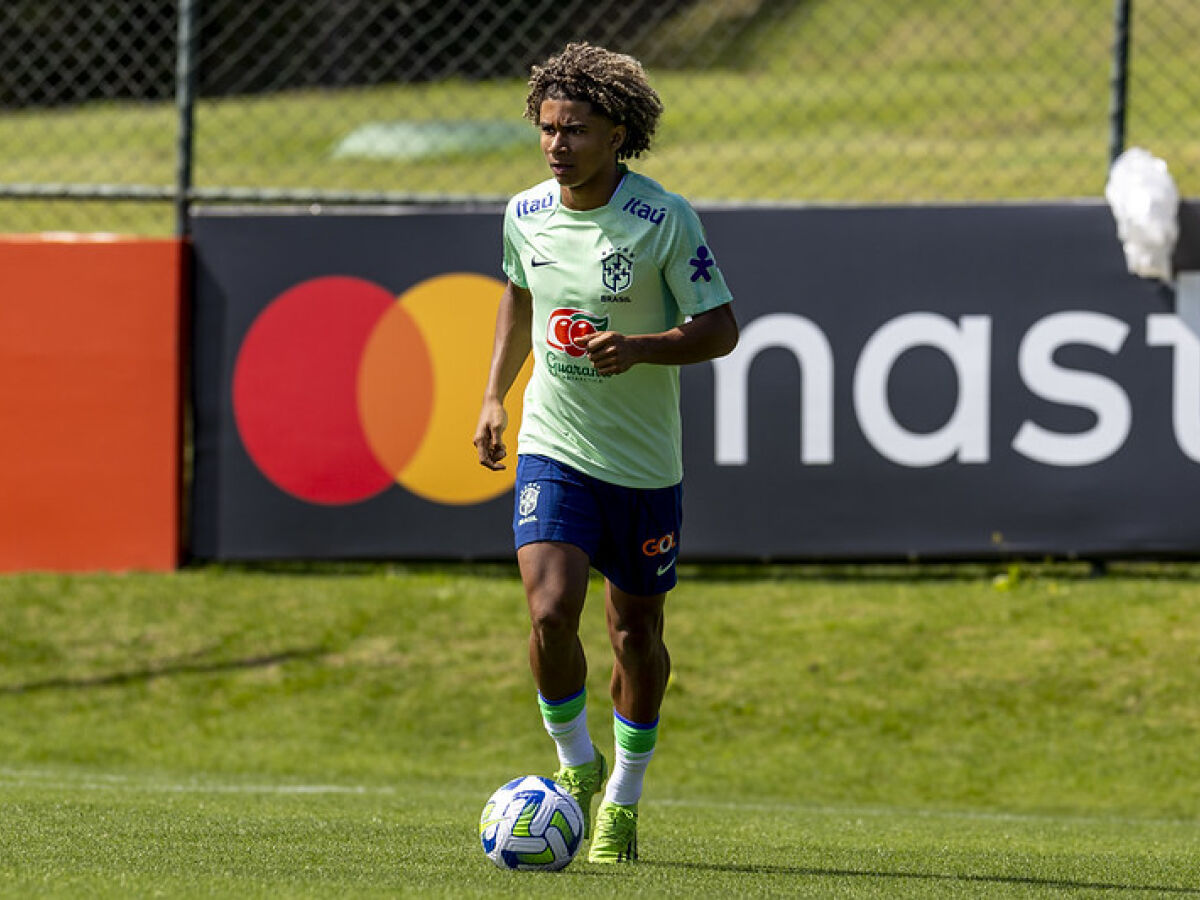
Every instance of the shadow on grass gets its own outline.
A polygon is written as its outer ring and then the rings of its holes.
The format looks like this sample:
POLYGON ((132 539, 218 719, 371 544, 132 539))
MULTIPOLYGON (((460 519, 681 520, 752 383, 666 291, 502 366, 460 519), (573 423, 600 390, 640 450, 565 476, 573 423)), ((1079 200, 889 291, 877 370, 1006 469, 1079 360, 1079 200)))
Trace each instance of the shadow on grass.
POLYGON ((140 669, 92 676, 68 677, 56 677, 16 684, 0 686, 0 695, 11 695, 53 690, 80 690, 144 682, 159 678, 188 674, 203 674, 263 668, 295 660, 316 658, 326 653, 327 649, 323 647, 309 647, 229 660, 203 661, 173 660, 149 664, 140 669))
MULTIPOLYGON (((853 560, 833 561, 741 560, 735 559, 681 560, 680 567, 693 576, 714 580, 739 581, 865 581, 869 582, 978 581, 1006 574, 1016 565, 1024 577, 1066 580, 1087 580, 1107 576, 1190 583, 1200 582, 1200 567, 1192 557, 1164 557, 1160 559, 1108 559, 1026 558, 998 555, 993 558, 949 560, 853 560)), ((515 558, 467 560, 343 561, 293 560, 217 563, 201 561, 188 562, 183 569, 217 575, 226 572, 242 575, 356 577, 383 575, 412 576, 449 573, 458 576, 520 580, 515 558)))
POLYGON ((768 561, 741 563, 734 561, 681 562, 680 569, 690 575, 720 581, 772 581, 787 582, 814 581, 884 583, 969 582, 989 581, 1000 575, 1007 575, 1015 566, 1024 578, 1051 578, 1059 580, 1088 580, 1108 571, 1108 566, 1089 561, 1026 561, 998 559, 989 561, 950 561, 802 562, 768 561))
POLYGON ((813 877, 833 877, 887 880, 908 880, 933 882, 1008 885, 1111 892, 1174 894, 1200 896, 1200 888, 1156 885, 1141 885, 1110 882, 1093 882, 1065 879, 1043 878, 1031 876, 1016 876, 883 871, 791 866, 718 864, 681 861, 639 861, 638 866, 656 867, 742 874, 779 875, 813 877))

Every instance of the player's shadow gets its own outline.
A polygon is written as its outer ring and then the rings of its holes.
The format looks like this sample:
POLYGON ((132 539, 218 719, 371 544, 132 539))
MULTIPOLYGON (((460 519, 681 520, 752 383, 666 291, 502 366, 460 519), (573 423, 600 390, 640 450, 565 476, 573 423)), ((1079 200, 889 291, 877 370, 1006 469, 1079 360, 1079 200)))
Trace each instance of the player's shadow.
POLYGON ((319 657, 327 652, 327 648, 317 646, 285 650, 274 653, 226 660, 201 660, 195 658, 197 654, 190 658, 151 662, 139 669, 88 676, 68 677, 64 676, 0 686, 0 695, 24 694, 52 690, 80 690, 123 685, 185 674, 207 674, 220 672, 263 668, 295 660, 319 657))
POLYGON ((846 869, 794 866, 707 863, 672 860, 641 860, 637 865, 644 866, 754 875, 776 875, 802 877, 833 877, 867 879, 886 881, 919 881, 972 884, 987 884, 1074 890, 1093 890, 1099 892, 1119 892, 1157 894, 1200 895, 1200 888, 1156 885, 1144 885, 1019 876, 911 872, 846 869))

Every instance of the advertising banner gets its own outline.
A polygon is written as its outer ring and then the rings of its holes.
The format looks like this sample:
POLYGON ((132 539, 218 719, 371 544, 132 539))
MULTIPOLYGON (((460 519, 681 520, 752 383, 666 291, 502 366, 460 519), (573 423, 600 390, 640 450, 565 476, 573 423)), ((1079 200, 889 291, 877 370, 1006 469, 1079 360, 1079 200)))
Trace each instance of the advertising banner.
MULTIPOLYGON (((192 549, 196 557, 229 559, 414 557, 447 558, 502 557, 511 554, 511 493, 516 463, 498 474, 477 464, 472 438, 489 362, 496 311, 503 284, 498 274, 499 213, 336 217, 278 216, 199 216, 194 226, 196 281, 194 318, 195 478, 192 549)), ((520 385, 509 408, 514 436, 519 420, 520 385)))
POLYGON ((178 241, 87 236, 31 236, 0 237, 0 571, 170 570, 177 565, 180 546, 180 329, 181 245, 178 241))
MULTIPOLYGON (((685 485, 683 559, 815 559, 975 558, 1010 554, 1072 556, 1189 553, 1200 551, 1200 522, 1191 493, 1200 471, 1200 298, 1127 275, 1111 212, 1101 202, 1064 204, 880 208, 714 209, 701 211, 713 252, 732 289, 742 335, 733 355, 683 370, 685 485)), ((477 465, 471 439, 487 369, 500 290, 500 210, 349 216, 203 213, 196 219, 194 553, 201 558, 508 558, 511 552, 512 470, 493 474, 477 465)), ((511 438, 519 425, 520 387, 510 396, 511 438)))

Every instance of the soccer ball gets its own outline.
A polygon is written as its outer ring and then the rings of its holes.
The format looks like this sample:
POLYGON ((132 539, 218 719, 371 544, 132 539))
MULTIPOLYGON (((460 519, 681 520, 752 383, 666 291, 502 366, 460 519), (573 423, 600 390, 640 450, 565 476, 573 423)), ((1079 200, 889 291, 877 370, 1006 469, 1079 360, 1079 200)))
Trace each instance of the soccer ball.
POLYGON ((498 867, 509 869, 555 871, 567 866, 578 851, 583 834, 583 814, 577 802, 560 786, 549 779, 537 776, 525 776, 513 780, 499 788, 486 803, 480 819, 480 838, 485 855, 498 867))

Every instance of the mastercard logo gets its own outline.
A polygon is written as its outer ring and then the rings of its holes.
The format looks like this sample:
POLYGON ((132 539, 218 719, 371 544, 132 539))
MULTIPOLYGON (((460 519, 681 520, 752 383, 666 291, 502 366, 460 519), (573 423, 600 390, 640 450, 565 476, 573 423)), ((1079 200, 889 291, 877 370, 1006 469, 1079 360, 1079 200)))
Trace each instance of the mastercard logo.
MULTIPOLYGON (((503 283, 481 275, 456 273, 424 280, 397 297, 378 284, 354 277, 333 276, 304 281, 274 298, 251 325, 237 353, 232 386, 233 410, 239 436, 254 465, 280 490, 313 504, 342 505, 365 501, 396 485, 431 502, 464 506, 488 501, 512 489, 516 465, 495 473, 480 466, 471 443, 490 361, 496 312, 503 283)), ((520 402, 532 368, 528 361, 509 394, 509 436, 510 447, 520 426, 520 402)))

